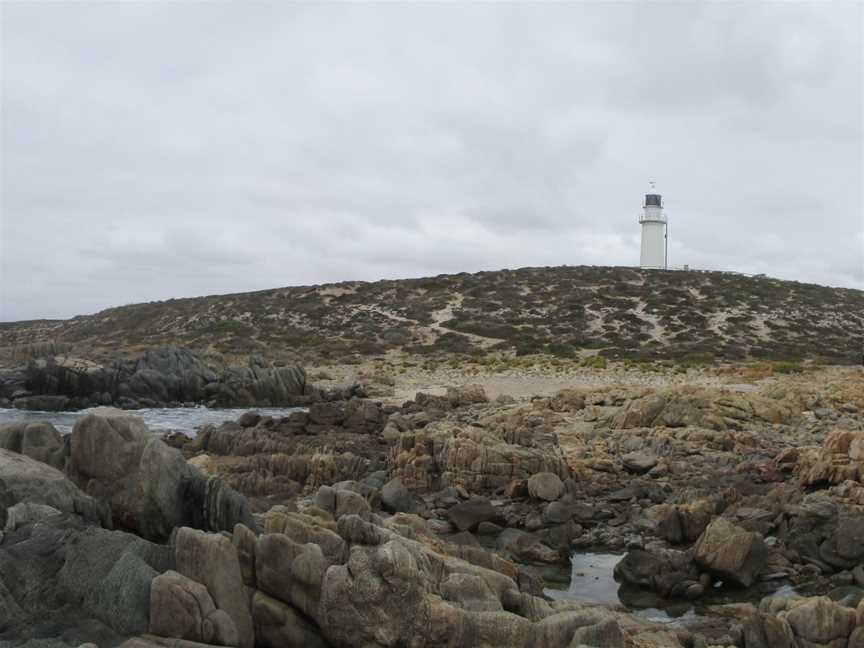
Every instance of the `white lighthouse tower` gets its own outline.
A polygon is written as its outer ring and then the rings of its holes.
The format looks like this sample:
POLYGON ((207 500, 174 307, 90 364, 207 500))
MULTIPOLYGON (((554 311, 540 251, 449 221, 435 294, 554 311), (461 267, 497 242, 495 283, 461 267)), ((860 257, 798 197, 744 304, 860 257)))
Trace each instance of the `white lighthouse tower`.
POLYGON ((638 220, 642 226, 641 248, 640 267, 647 269, 667 269, 667 219, 663 211, 662 196, 655 191, 654 182, 650 182, 650 191, 645 196, 643 211, 638 220))

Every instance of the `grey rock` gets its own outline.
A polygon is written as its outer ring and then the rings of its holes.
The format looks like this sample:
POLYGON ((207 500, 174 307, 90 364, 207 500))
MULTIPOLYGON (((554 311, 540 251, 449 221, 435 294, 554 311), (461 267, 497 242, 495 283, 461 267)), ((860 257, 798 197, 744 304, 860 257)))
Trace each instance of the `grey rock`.
POLYGON ((557 500, 564 494, 565 488, 563 482, 555 473, 544 472, 533 475, 528 479, 527 484, 529 495, 533 498, 551 502, 557 500))
POLYGON ((87 522, 110 525, 109 511, 106 506, 81 492, 64 474, 48 465, 12 451, 0 449, 0 524, 5 525, 7 508, 17 503, 30 503, 43 504, 63 512, 79 515, 87 522))
POLYGON ((628 471, 640 474, 646 473, 656 466, 659 460, 656 456, 642 452, 632 452, 622 456, 622 461, 624 466, 628 471))
POLYGON ((386 483, 381 490, 381 500, 382 504, 386 510, 394 513, 399 512, 413 513, 419 508, 417 499, 403 484, 399 478, 395 478, 386 483))
POLYGON ((191 579, 205 585, 218 609, 224 610, 235 623, 241 648, 252 648, 254 641, 254 629, 248 601, 243 584, 242 572, 236 550, 229 539, 220 534, 209 534, 186 527, 178 529, 175 538, 175 552, 177 571, 191 579))
POLYGON ((486 522, 493 521, 499 518, 499 514, 491 504, 488 499, 481 497, 474 497, 474 498, 458 504, 449 509, 447 513, 449 521, 460 531, 475 531, 481 522, 486 522))
POLYGON ((66 462, 67 449, 61 436, 54 426, 47 422, 33 422, 31 423, 16 423, 0 425, 0 448, 19 453, 62 470, 66 462))

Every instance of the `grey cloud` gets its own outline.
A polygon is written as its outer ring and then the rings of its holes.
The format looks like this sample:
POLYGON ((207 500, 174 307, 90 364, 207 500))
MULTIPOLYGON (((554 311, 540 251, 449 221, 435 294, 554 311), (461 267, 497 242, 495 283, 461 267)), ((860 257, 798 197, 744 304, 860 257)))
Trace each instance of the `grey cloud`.
POLYGON ((861 8, 842 4, 642 3, 379 5, 112 3, 4 3, 2 10, 2 85, 0 197, 0 320, 74 315, 125 302, 341 280, 401 277, 528 265, 637 263, 639 240, 637 216, 647 179, 657 179, 669 209, 672 262, 864 288, 861 8))

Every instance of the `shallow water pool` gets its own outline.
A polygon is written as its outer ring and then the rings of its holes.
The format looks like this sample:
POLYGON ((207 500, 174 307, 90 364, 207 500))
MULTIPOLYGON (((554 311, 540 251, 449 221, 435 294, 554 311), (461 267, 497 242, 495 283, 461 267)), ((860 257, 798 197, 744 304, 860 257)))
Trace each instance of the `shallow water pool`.
MULTIPOLYGON (((664 600, 651 591, 635 588, 623 588, 613 579, 614 568, 624 555, 588 552, 572 554, 569 582, 563 572, 559 574, 542 574, 548 583, 560 583, 562 587, 547 587, 543 592, 550 598, 556 600, 570 600, 610 605, 625 605, 635 616, 654 622, 676 627, 682 627, 701 623, 707 618, 703 607, 710 605, 740 602, 745 600, 743 592, 719 590, 694 604, 687 601, 674 601, 664 600)), ((788 597, 797 595, 796 589, 785 583, 766 596, 788 597)))

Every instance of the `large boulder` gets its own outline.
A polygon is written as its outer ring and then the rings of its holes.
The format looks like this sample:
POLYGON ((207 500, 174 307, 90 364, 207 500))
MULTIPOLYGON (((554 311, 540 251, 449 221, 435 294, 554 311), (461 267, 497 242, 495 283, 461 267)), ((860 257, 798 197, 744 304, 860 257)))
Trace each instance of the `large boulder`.
POLYGON ((254 644, 254 628, 248 599, 245 592, 240 564, 237 552, 231 540, 220 534, 208 534, 201 531, 184 527, 177 530, 175 538, 175 548, 176 570, 181 574, 205 586, 218 609, 224 611, 232 620, 236 629, 237 645, 241 648, 252 648, 254 644))
POLYGON ((818 597, 805 600, 791 608, 786 614, 785 618, 797 637, 813 644, 826 645, 836 640, 842 640, 845 646, 845 639, 850 635, 856 624, 856 617, 854 609, 844 607, 832 601, 827 597, 818 597))
POLYGON ((457 504, 449 509, 447 513, 449 521, 457 528, 461 531, 475 531, 480 523, 493 521, 500 518, 500 514, 498 512, 488 499, 483 497, 475 497, 471 499, 457 504))
POLYGON ((753 584, 765 567, 768 556, 768 549, 760 533, 746 531, 736 526, 724 518, 720 517, 714 520, 705 530, 696 543, 694 549, 694 559, 698 565, 725 580, 747 587, 753 584))
POLYGON ((76 645, 87 642, 103 645, 118 645, 121 636, 148 631, 150 582, 158 573, 172 567, 174 561, 169 547, 152 544, 130 534, 85 525, 79 516, 58 512, 51 516, 6 532, 0 547, 0 613, 3 640, 12 640, 15 645, 47 645, 50 637, 63 637, 63 645, 76 645))
POLYGON ((67 599, 123 634, 146 632, 149 626, 150 594, 151 581, 161 572, 173 567, 174 562, 170 547, 154 544, 127 533, 87 527, 70 540, 65 548, 65 562, 58 575, 59 589, 67 599))
POLYGON ((564 493, 565 489, 564 484, 555 473, 544 472, 533 475, 528 479, 527 486, 529 495, 534 498, 550 502, 559 499, 564 493))
POLYGON ((83 493, 58 470, 46 464, 9 450, 0 449, 0 524, 5 525, 7 508, 19 503, 30 503, 47 505, 59 511, 77 515, 90 523, 110 525, 110 512, 106 506, 83 493))
POLYGON ((174 528, 185 525, 212 530, 231 530, 238 521, 254 529, 255 525, 247 501, 216 477, 206 477, 186 462, 181 453, 150 433, 141 418, 116 410, 99 408, 76 422, 71 437, 71 454, 68 469, 73 478, 90 494, 109 503, 117 524, 152 539, 165 540, 174 528))
POLYGON ((184 639, 223 646, 239 646, 239 640, 236 625, 231 617, 223 610, 217 609, 206 587, 174 571, 169 570, 153 579, 151 587, 149 630, 151 634, 167 637, 184 639))
POLYGON ((119 359, 103 366, 82 359, 65 356, 50 356, 32 360, 27 365, 0 372, 0 397, 12 397, 14 407, 45 410, 75 409, 100 404, 130 404, 208 403, 222 407, 265 406, 280 406, 302 404, 319 396, 314 388, 307 385, 305 371, 299 367, 274 366, 265 363, 259 358, 251 358, 246 366, 226 366, 222 360, 204 357, 188 349, 167 347, 149 350, 135 359, 119 359))

